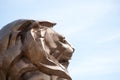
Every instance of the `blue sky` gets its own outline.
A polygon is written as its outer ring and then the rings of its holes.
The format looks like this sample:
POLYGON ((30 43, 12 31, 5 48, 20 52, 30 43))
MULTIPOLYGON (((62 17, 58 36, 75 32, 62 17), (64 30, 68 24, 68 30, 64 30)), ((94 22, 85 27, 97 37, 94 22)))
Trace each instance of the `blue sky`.
POLYGON ((118 0, 43 0, 0 0, 0 28, 8 23, 17 19, 27 19, 46 20, 58 23, 57 24, 54 28, 57 31, 65 36, 66 38, 72 45, 75 49, 70 65, 68 69, 73 80, 120 80, 120 1, 118 0))

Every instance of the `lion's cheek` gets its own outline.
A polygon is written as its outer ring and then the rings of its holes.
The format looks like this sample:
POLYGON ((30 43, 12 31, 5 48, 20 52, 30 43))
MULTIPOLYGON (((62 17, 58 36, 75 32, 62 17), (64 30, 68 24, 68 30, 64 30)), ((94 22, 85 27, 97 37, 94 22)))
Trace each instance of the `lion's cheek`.
POLYGON ((24 55, 29 59, 34 62, 35 61, 42 61, 42 60, 44 56, 42 53, 44 53, 41 51, 43 51, 40 47, 39 43, 33 38, 35 37, 30 34, 32 33, 28 31, 26 34, 24 41, 23 50, 24 54, 22 55, 24 55))

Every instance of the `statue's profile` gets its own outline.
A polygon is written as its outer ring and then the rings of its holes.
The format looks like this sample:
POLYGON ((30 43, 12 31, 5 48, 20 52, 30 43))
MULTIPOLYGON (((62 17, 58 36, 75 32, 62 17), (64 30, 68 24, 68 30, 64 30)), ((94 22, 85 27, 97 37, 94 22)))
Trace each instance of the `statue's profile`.
POLYGON ((52 27, 57 24, 55 23, 54 23, 46 21, 28 20, 21 19, 12 22, 3 27, 0 31, 0 80, 72 80, 68 73, 67 68, 70 60, 74 51, 74 50, 71 46, 65 39, 66 38, 53 30, 52 27))

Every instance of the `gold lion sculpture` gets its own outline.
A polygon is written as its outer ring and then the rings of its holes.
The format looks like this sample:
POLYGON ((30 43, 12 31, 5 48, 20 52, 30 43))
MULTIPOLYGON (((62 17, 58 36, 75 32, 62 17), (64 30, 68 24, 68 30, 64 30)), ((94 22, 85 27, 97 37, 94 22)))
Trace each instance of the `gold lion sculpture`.
POLYGON ((53 30, 52 27, 57 24, 55 23, 45 21, 29 20, 23 19, 19 19, 21 20, 12 21, 14 22, 8 24, 0 30, 0 80, 72 80, 67 70, 68 65, 74 51, 74 50, 71 46, 65 39, 65 37, 64 37, 53 30))

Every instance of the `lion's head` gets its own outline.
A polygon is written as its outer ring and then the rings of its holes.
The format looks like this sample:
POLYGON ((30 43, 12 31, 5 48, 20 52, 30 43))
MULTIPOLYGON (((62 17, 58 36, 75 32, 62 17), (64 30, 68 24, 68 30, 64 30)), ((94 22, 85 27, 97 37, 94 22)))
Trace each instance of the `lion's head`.
POLYGON ((2 30, 1 28, 0 35, 0 67, 1 71, 0 75, 4 75, 4 79, 2 80, 7 80, 8 76, 12 78, 12 80, 18 80, 19 76, 20 77, 27 72, 31 71, 32 70, 38 70, 46 74, 51 75, 56 75, 63 78, 70 79, 71 79, 67 71, 67 67, 70 59, 74 50, 71 46, 65 39, 66 38, 53 30, 52 27, 56 24, 51 22, 45 21, 26 20, 18 20, 6 25, 2 30), (16 69, 16 73, 12 73, 10 72, 15 71, 16 69), (21 60, 23 61, 20 61, 21 60), (17 66, 18 65, 20 66, 17 66))

